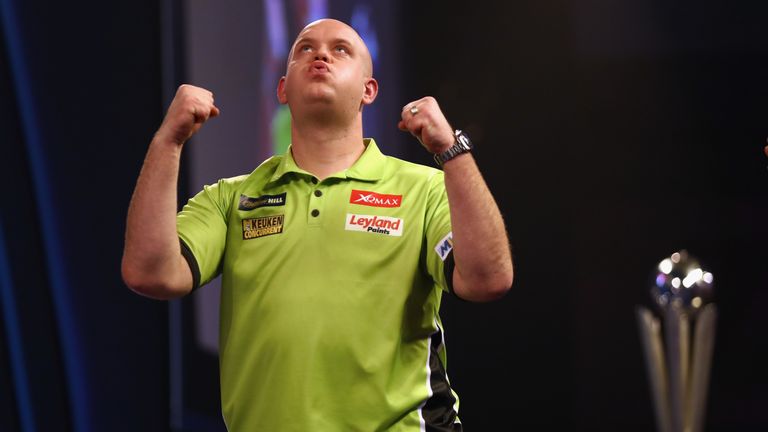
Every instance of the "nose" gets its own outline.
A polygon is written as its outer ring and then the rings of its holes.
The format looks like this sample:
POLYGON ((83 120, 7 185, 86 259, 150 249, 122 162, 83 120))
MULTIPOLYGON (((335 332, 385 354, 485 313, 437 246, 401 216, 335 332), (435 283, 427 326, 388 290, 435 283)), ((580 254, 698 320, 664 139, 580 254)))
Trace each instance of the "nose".
POLYGON ((328 51, 326 47, 322 46, 316 51, 315 60, 319 60, 323 61, 327 63, 329 59, 328 51))

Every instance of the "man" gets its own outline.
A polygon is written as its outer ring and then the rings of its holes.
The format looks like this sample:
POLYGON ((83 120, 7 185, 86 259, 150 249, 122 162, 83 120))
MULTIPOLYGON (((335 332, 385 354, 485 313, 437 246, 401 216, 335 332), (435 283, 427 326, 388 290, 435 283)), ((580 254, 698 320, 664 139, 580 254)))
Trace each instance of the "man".
POLYGON ((363 139, 362 111, 375 100, 379 88, 372 76, 372 61, 364 42, 352 28, 336 20, 321 20, 305 26, 292 47, 285 76, 279 80, 277 99, 290 107, 292 143, 287 154, 270 158, 248 175, 222 180, 199 193, 176 215, 176 187, 181 147, 207 120, 220 114, 210 91, 192 86, 181 86, 151 144, 130 205, 122 270, 126 284, 138 293, 163 300, 183 296, 222 272, 220 348, 222 405, 225 422, 232 431, 375 431, 462 430, 457 417, 458 400, 448 383, 438 310, 443 289, 470 301, 485 301, 500 297, 511 287, 513 272, 507 237, 499 211, 473 160, 464 134, 455 135, 433 97, 406 104, 397 127, 412 134, 443 163, 444 172, 381 155, 373 139, 363 139))

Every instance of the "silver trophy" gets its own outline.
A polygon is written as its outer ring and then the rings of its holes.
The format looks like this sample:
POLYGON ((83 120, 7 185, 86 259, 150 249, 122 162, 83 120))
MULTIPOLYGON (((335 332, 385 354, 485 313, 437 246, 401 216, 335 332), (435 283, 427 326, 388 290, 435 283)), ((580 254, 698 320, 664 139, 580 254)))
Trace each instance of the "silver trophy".
POLYGON ((658 432, 702 432, 704 425, 709 375, 714 344, 717 315, 716 306, 711 302, 713 293, 713 275, 701 268, 697 261, 684 250, 673 254, 659 263, 652 282, 651 293, 658 310, 658 316, 645 307, 637 306, 636 312, 656 418, 658 432))

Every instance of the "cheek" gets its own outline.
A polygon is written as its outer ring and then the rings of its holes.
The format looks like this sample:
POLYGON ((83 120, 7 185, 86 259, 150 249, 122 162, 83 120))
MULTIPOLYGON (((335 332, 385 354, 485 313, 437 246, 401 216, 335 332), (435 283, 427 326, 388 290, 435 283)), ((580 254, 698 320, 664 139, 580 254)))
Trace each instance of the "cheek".
POLYGON ((359 71, 350 71, 345 73, 343 77, 343 82, 347 83, 347 87, 352 88, 358 89, 362 92, 364 91, 366 79, 363 76, 359 71))
POLYGON ((301 83, 297 82, 297 77, 295 76, 287 75, 284 84, 284 90, 286 94, 289 94, 297 88, 301 88, 301 83))

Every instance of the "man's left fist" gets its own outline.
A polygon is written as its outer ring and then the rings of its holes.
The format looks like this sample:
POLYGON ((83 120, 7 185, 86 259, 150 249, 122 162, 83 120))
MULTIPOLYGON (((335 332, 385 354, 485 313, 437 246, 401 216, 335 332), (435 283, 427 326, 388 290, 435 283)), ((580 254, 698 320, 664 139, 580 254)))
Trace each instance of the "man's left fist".
POLYGON ((453 145, 455 141, 454 133, 450 125, 440 109, 437 102, 433 97, 428 96, 423 98, 409 103, 405 105, 401 113, 401 119, 397 125, 400 130, 407 131, 417 138, 420 142, 430 153, 437 154, 445 151, 453 145))

